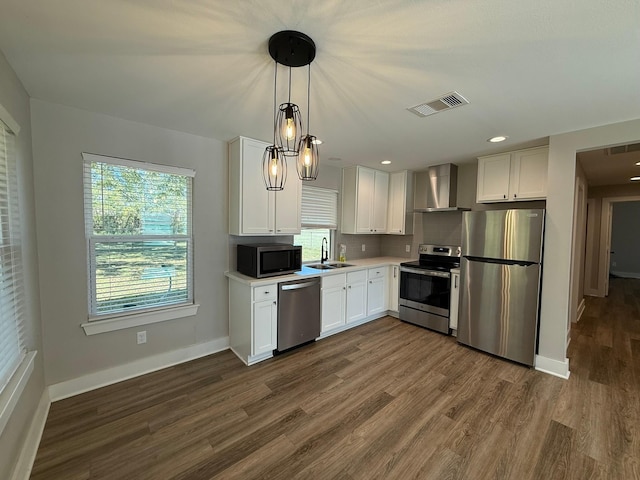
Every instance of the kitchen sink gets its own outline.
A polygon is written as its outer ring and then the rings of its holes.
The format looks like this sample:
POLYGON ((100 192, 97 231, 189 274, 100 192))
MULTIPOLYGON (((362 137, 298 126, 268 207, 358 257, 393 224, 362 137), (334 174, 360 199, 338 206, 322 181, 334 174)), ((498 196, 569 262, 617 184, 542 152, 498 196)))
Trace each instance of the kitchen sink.
POLYGON ((327 264, 318 264, 306 265, 310 268, 318 269, 321 270, 325 270, 338 268, 349 267, 354 266, 350 264, 338 263, 329 263, 327 264))
POLYGON ((331 269, 335 267, 332 267, 327 264, 314 264, 312 265, 306 265, 310 268, 312 268, 322 270, 331 269))

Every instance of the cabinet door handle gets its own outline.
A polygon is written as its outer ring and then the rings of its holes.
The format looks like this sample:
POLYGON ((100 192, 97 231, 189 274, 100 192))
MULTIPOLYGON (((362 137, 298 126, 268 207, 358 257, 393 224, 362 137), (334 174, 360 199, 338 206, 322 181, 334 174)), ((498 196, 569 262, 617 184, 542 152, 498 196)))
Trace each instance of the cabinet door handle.
POLYGON ((273 304, 275 305, 278 303, 275 301, 273 301, 273 304))
POLYGON ((518 195, 514 193, 514 198, 518 197, 516 196, 518 195))
POLYGON ((281 229, 277 229, 277 232, 281 232, 281 229))
POLYGON ((265 291, 264 294, 267 295, 271 292, 268 291, 265 291))
POLYGON ((351 289, 351 285, 349 285, 348 288, 351 289))
POLYGON ((507 197, 506 193, 505 195, 504 193, 503 198, 506 199, 507 197))

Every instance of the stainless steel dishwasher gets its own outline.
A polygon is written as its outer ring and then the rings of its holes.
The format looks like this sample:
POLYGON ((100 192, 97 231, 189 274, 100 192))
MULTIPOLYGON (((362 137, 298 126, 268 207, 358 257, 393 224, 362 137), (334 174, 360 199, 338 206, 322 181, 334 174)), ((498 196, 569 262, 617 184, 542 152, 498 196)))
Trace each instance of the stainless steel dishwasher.
POLYGON ((277 349, 280 352, 314 340, 320 336, 321 325, 320 314, 320 277, 302 279, 295 281, 283 282, 278 284, 278 316, 277 349))

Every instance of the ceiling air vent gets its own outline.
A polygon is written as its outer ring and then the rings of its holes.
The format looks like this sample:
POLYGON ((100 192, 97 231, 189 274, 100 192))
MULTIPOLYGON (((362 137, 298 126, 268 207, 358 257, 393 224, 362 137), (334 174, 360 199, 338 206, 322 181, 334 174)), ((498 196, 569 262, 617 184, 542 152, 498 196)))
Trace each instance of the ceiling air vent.
POLYGON ((446 94, 435 100, 427 102, 408 108, 409 111, 420 117, 425 117, 445 110, 449 110, 456 107, 464 105, 469 103, 464 97, 457 92, 454 91, 446 94))
POLYGON ((640 151, 640 143, 634 143, 636 144, 623 145, 621 146, 611 147, 607 150, 609 155, 615 155, 619 154, 636 152, 640 151))

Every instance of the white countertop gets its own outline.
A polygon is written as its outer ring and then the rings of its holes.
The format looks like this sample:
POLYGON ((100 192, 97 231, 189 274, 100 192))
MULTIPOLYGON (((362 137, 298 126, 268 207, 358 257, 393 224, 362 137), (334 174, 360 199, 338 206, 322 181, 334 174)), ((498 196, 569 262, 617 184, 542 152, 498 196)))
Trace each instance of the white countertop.
MULTIPOLYGON (((373 268, 377 267, 398 265, 402 262, 410 261, 414 259, 400 257, 376 257, 354 260, 349 260, 345 263, 352 266, 339 268, 322 270, 315 269, 304 265, 300 271, 291 274, 262 278, 255 278, 244 275, 236 271, 229 271, 225 272, 225 276, 236 281, 253 286, 257 286, 287 281, 296 280, 302 277, 319 277, 349 272, 365 268, 373 268)), ((330 261, 326 263, 341 263, 337 262, 330 261)))

